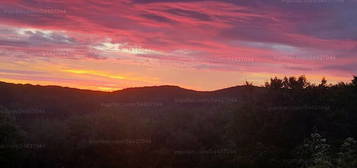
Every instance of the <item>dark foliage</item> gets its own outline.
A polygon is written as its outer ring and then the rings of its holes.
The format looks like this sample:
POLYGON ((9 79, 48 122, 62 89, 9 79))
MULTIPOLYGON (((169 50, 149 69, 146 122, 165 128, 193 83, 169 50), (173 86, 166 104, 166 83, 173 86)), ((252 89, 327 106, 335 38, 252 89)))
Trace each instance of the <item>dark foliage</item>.
POLYGON ((271 78, 264 88, 255 86, 248 82, 243 86, 234 87, 211 92, 198 92, 170 86, 135 88, 109 93, 49 86, 18 85, 0 82, 0 164, 2 168, 12 167, 57 168, 68 167, 83 168, 122 167, 191 167, 214 168, 218 167, 265 168, 331 167, 352 168, 356 167, 356 147, 357 119, 357 76, 349 83, 341 83, 329 86, 325 78, 316 86, 309 83, 303 75, 299 77, 271 78))

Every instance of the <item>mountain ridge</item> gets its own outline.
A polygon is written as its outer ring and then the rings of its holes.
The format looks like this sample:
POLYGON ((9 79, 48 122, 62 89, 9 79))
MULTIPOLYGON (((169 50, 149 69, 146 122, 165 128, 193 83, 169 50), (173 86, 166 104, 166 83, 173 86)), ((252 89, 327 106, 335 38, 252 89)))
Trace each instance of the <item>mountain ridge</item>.
MULTIPOLYGON (((241 88, 244 88, 244 85, 238 85, 230 87, 209 91, 202 91, 191 89, 189 89, 174 85, 158 85, 148 86, 134 87, 130 87, 119 90, 109 91, 104 91, 88 89, 84 89, 72 87, 56 85, 42 85, 26 83, 27 84, 19 83, 15 83, 0 81, 0 85, 8 85, 26 87, 34 87, 51 88, 64 89, 68 89, 80 91, 85 91, 101 93, 118 93, 136 90, 148 90, 161 89, 170 90, 168 89, 175 90, 180 90, 189 92, 206 93, 212 93, 219 92, 241 88)), ((259 87, 255 86, 253 86, 257 88, 259 87)))

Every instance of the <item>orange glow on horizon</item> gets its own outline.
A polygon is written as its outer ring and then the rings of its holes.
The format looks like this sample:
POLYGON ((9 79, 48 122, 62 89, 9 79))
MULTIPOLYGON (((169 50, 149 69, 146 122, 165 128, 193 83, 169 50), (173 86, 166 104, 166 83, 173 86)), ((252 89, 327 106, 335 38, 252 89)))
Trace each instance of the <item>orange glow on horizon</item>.
POLYGON ((76 74, 81 74, 92 75, 104 77, 115 79, 126 79, 128 78, 123 76, 117 75, 113 75, 101 72, 96 71, 84 70, 80 70, 66 69, 68 70, 64 70, 62 71, 76 74))
MULTIPOLYGON (((58 86, 74 88, 90 90, 99 91, 110 92, 132 87, 156 86, 163 85, 173 85, 168 83, 162 83, 158 85, 141 85, 137 86, 121 87, 115 84, 101 83, 94 83, 90 84, 79 82, 70 82, 70 83, 62 81, 49 81, 43 80, 39 81, 31 80, 22 80, 14 79, 0 78, 0 81, 5 82, 19 84, 27 84, 47 86, 49 85, 54 86, 58 86)), ((329 84, 336 84, 339 82, 343 82, 347 83, 351 81, 352 77, 348 78, 348 77, 333 76, 311 75, 305 75, 308 81, 312 84, 319 84, 322 78, 325 77, 329 84)), ((252 82, 256 86, 264 86, 264 83, 268 81, 272 78, 276 76, 281 79, 285 76, 289 77, 289 75, 274 74, 256 73, 252 73, 251 76, 257 80, 251 80, 247 79, 247 81, 252 82)), ((113 79, 125 79, 125 77, 113 75, 109 75, 109 74, 92 71, 78 70, 67 70, 64 72, 71 72, 69 73, 92 75, 101 76, 113 79)), ((244 85, 244 80, 241 81, 243 82, 233 85, 220 88, 208 89, 203 89, 177 85, 187 89, 191 89, 199 91, 212 91, 226 88, 227 87, 231 87, 235 86, 244 85)), ((297 77, 301 75, 290 75, 297 77)))

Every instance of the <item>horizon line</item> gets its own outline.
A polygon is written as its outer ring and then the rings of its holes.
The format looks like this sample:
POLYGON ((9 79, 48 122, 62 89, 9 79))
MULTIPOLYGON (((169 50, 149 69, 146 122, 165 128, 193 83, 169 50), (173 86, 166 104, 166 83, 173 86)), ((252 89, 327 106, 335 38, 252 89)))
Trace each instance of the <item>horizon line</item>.
MULTIPOLYGON (((17 85, 28 85, 46 87, 59 87, 64 88, 81 90, 88 91, 98 92, 111 93, 128 89, 141 88, 160 87, 166 87, 164 86, 173 87, 177 87, 186 90, 194 91, 199 92, 213 92, 230 88, 244 86, 246 85, 244 83, 239 85, 239 84, 221 88, 212 90, 200 90, 184 87, 177 85, 166 84, 158 85, 154 85, 138 86, 128 87, 120 89, 112 90, 108 90, 94 89, 77 87, 65 85, 55 84, 37 84, 29 82, 12 82, 8 80, 0 79, 0 83, 14 84, 17 85)), ((332 83, 328 83, 328 85, 338 84, 338 83, 342 82, 347 83, 344 81, 338 81, 340 82, 332 83)), ((254 83, 252 81, 253 86, 258 87, 266 87, 263 85, 254 85, 254 83)), ((318 84, 315 82, 311 82, 306 78, 308 83, 311 84, 318 84)), ((306 76, 304 75, 300 75, 296 76, 285 76, 288 77, 293 77, 306 76)), ((271 78, 275 78, 276 76, 268 78, 268 83, 271 78)), ((249 82, 251 81, 245 80, 245 82, 249 82)), ((352 80, 351 78, 350 82, 352 80)), ((352 77, 354 76, 353 74, 352 77)))

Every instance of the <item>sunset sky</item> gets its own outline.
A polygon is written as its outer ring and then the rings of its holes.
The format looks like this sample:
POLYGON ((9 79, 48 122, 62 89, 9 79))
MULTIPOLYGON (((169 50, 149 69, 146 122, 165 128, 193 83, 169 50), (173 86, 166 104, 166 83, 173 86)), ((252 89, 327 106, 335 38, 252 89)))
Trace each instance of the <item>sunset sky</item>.
POLYGON ((0 81, 19 83, 68 86, 78 88, 109 91, 132 87, 160 85, 174 85, 197 90, 213 90, 242 84, 247 80, 256 85, 262 85, 272 76, 282 77, 286 75, 305 75, 311 81, 318 83, 325 76, 329 82, 350 81, 357 72, 357 0, 219 0, 215 1, 199 0, 0 0, 0 81))

